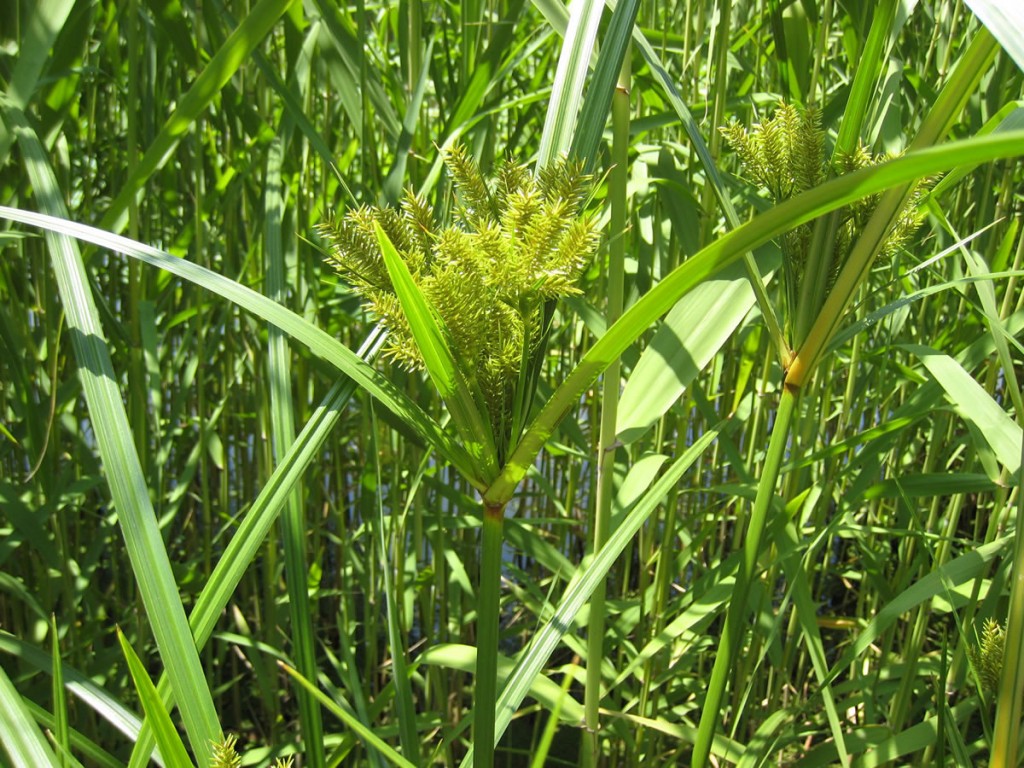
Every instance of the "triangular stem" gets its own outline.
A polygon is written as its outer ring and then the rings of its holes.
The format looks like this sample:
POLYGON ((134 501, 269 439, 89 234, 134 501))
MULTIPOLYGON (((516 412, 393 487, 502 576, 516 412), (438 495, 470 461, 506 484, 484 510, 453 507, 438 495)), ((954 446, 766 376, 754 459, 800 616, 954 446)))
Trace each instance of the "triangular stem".
POLYGON ((497 668, 500 619, 500 599, 504 503, 484 502, 482 528, 482 551, 477 612, 477 646, 473 717, 474 768, 492 768, 494 764, 495 732, 495 710, 497 695, 497 668))

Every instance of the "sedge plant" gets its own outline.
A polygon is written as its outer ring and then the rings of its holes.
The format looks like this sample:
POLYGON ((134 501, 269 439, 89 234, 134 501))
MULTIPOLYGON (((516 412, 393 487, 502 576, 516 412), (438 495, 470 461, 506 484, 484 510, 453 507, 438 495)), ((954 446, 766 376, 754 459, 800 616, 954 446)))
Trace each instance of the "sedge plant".
MULTIPOLYGON (((818 186, 830 175, 843 175, 871 167, 879 162, 859 143, 849 151, 837 147, 830 161, 826 162, 826 143, 819 112, 812 107, 802 110, 785 103, 768 119, 749 130, 734 121, 720 131, 738 156, 746 173, 777 203, 818 186)), ((866 227, 881 202, 881 195, 869 195, 820 219, 794 227, 779 238, 784 274, 782 293, 787 347, 782 362, 788 368, 844 267, 862 230, 866 227)), ((727 614, 726 627, 709 692, 710 707, 705 710, 696 749, 697 764, 706 759, 713 714, 720 708, 726 672, 737 652, 741 631, 737 624, 754 577, 764 526, 785 453, 791 422, 799 401, 800 388, 786 386, 783 391, 745 544, 736 590, 741 599, 732 603, 727 614)), ((903 203, 892 212, 887 232, 872 256, 875 260, 890 258, 905 246, 920 223, 919 205, 923 195, 923 184, 911 185, 903 203)), ((844 762, 846 758, 836 717, 831 724, 844 762)))
MULTIPOLYGON (((786 275, 787 327, 791 348, 783 362, 785 379, 754 502, 745 526, 742 558, 712 674, 694 748, 693 765, 706 766, 728 682, 742 641, 743 626, 765 531, 799 399, 854 296, 866 280, 871 267, 880 255, 894 251, 917 226, 921 186, 920 180, 836 209, 830 215, 797 227, 784 236, 782 246, 786 275)), ((792 107, 784 107, 752 133, 732 124, 723 131, 750 173, 777 202, 818 186, 826 176, 869 170, 877 161, 858 145, 857 131, 848 127, 858 118, 855 112, 848 113, 828 167, 824 165, 824 137, 813 109, 801 114, 792 107)), ((910 148, 921 149, 942 140, 995 53, 995 42, 986 30, 980 30, 943 89, 910 148)), ((817 670, 824 686, 827 682, 822 670, 817 670)), ((864 88, 863 77, 853 88, 864 88)))
MULTIPOLYGON (((410 192, 405 195, 400 209, 362 207, 319 229, 331 246, 329 261, 347 280, 390 334, 382 354, 404 369, 427 371, 447 406, 456 430, 469 452, 470 466, 459 468, 482 494, 486 494, 521 436, 531 410, 558 299, 579 293, 576 283, 600 240, 594 218, 584 213, 591 181, 579 164, 563 161, 548 164, 537 175, 514 161, 500 164, 492 181, 486 180, 467 151, 456 146, 444 157, 459 197, 453 223, 442 227, 432 206, 410 192)), ((484 501, 477 620, 477 647, 473 723, 475 765, 490 768, 494 757, 502 534, 506 497, 484 501)))
MULTIPOLYGON (((382 740, 405 715, 383 673, 360 678, 351 660, 364 650, 368 669, 380 670, 384 650, 376 616, 359 628, 360 609, 382 604, 368 538, 348 500, 359 492, 346 462, 368 453, 365 432, 342 405, 358 386, 469 478, 478 477, 453 419, 445 432, 400 389, 354 354, 357 317, 349 296, 308 280, 319 268, 313 250, 295 243, 321 216, 318 200, 400 198, 403 182, 431 196, 441 163, 424 162, 422 148, 468 141, 485 160, 503 147, 539 166, 585 143, 577 157, 601 160, 609 103, 579 117, 567 98, 599 94, 602 64, 631 39, 634 123, 623 133, 629 183, 621 193, 630 229, 623 317, 593 335, 578 354, 569 333, 551 338, 546 359, 560 382, 484 494, 499 504, 517 488, 526 471, 543 493, 532 497, 505 536, 530 561, 527 583, 511 570, 528 621, 538 622, 504 688, 494 717, 499 735, 514 716, 521 729, 531 712, 519 707, 591 595, 609 577, 623 588, 611 596, 602 635, 624 639, 586 657, 588 671, 607 670, 586 693, 604 730, 595 761, 615 765, 684 764, 692 737, 687 725, 704 702, 708 643, 700 621, 744 605, 734 590, 727 524, 713 526, 708 468, 753 489, 756 479, 744 476, 767 439, 771 398, 758 398, 753 416, 743 421, 772 308, 757 298, 764 327, 755 317, 715 345, 710 377, 694 380, 693 396, 658 411, 655 433, 625 441, 609 463, 615 478, 628 478, 646 452, 680 456, 653 487, 669 499, 647 518, 636 510, 614 520, 608 540, 559 595, 566 573, 561 563, 531 559, 552 532, 561 554, 595 546, 578 534, 570 514, 554 522, 556 501, 585 502, 585 438, 577 455, 537 455, 549 437, 569 443, 573 426, 558 428, 583 400, 592 415, 612 399, 591 387, 625 351, 622 377, 643 394, 656 389, 634 362, 633 348, 700 281, 786 229, 821 219, 821 237, 833 231, 828 211, 923 176, 957 169, 942 185, 968 178, 952 196, 930 195, 958 231, 997 220, 1016 258, 992 258, 997 237, 979 240, 979 253, 995 271, 1010 274, 991 335, 1019 338, 1021 252, 1011 203, 1021 187, 1019 163, 970 170, 997 157, 1017 157, 1023 144, 1019 133, 927 148, 948 132, 934 121, 926 137, 902 158, 823 182, 741 224, 729 214, 730 191, 715 181, 719 136, 703 149, 702 126, 687 118, 685 103, 706 103, 712 126, 783 95, 795 103, 819 103, 828 119, 844 110, 835 146, 852 151, 889 129, 927 115, 936 93, 961 59, 987 74, 983 91, 961 74, 951 94, 972 97, 957 132, 985 133, 1018 107, 1020 72, 1004 54, 996 67, 968 44, 979 28, 968 9, 1005 3, 618 4, 608 26, 594 26, 600 3, 425 4, 268 1, 206 14, 185 3, 180 17, 139 3, 12 3, 24 22, 5 25, 1 59, 7 102, 0 117, 0 156, 6 161, 2 217, 89 242, 83 268, 54 280, 51 265, 65 262, 65 242, 3 233, 9 250, 0 270, 0 517, 4 519, 0 741, 12 762, 123 765, 124 739, 136 740, 130 765, 144 765, 153 747, 153 718, 137 736, 114 733, 99 712, 114 712, 137 728, 139 717, 117 699, 137 700, 126 675, 110 675, 111 663, 124 665, 103 614, 138 595, 161 619, 191 605, 183 632, 126 620, 125 630, 150 669, 161 666, 160 709, 207 699, 223 730, 252 734, 262 722, 269 741, 302 744, 302 763, 401 765, 417 758, 406 734, 434 740, 434 724, 469 714, 451 695, 461 679, 425 656, 405 682, 426 684, 413 722, 400 724, 401 755, 382 740), (137 550, 140 512, 151 499, 175 580, 152 602, 124 547, 137 550), (686 413, 705 394, 738 414, 730 424, 750 448, 747 462, 729 444, 691 438, 720 417, 706 408, 700 419, 686 413), (319 674, 304 683, 299 633, 287 627, 296 595, 308 593, 319 674), (629 618, 645 601, 645 566, 666 574, 650 635, 629 618), (243 613, 260 647, 292 656, 275 680, 256 644, 237 643, 224 630, 243 613), (284 244, 279 277, 266 273, 265 297, 245 288, 262 280, 260 242, 284 244), (322 741, 304 726, 298 699, 303 689, 329 717, 322 741), (549 91, 558 35, 568 30, 561 58, 573 63, 571 87, 549 91), (56 612, 60 660, 39 654, 39 623, 56 612), (339 382, 312 414, 324 363, 354 378, 339 382), (305 518, 277 535, 273 523, 292 512, 287 489, 298 486, 305 518), (308 425, 292 444, 281 421, 260 415, 291 408, 308 425), (265 357, 294 393, 253 386, 265 357), (545 112, 569 123, 538 152, 538 128, 545 112), (711 454, 691 482, 678 461, 703 447, 711 454), (175 647, 196 646, 207 681, 191 674, 175 647), (308 568, 282 562, 280 544, 303 546, 308 568), (539 583, 558 611, 552 616, 522 585, 539 583), (687 194, 710 183, 720 207, 687 194), (351 640, 336 649, 324 617, 351 640), (93 350, 110 346, 113 365, 97 365, 93 350), (126 400, 130 434, 111 410, 126 400), (650 532, 667 523, 662 545, 652 549, 650 532), (98 392, 78 375, 117 384, 98 392), (122 479, 144 500, 132 507, 122 479), (267 343, 266 322, 285 332, 267 343), (139 462, 118 461, 118 453, 137 451, 139 462), (538 533, 524 549, 512 537, 538 533), (798 32, 815 46, 810 63, 798 32), (46 180, 35 171, 51 165, 56 173, 46 180), (278 590, 283 566, 290 594, 278 590), (31 220, 25 208, 53 214, 31 220), (104 232, 72 223, 98 221, 104 232)), ((787 512, 797 506, 807 477, 821 499, 838 501, 839 515, 820 500, 810 514, 815 533, 807 549, 807 525, 787 524, 797 554, 779 553, 794 596, 807 577, 798 642, 787 642, 783 664, 756 663, 760 629, 726 717, 741 741, 716 735, 712 752, 720 762, 841 761, 845 714, 868 708, 847 756, 874 755, 929 728, 928 745, 952 744, 963 734, 969 763, 985 748, 970 701, 913 700, 910 726, 887 737, 869 712, 887 712, 887 689, 865 681, 902 675, 900 687, 926 679, 892 661, 917 648, 892 637, 904 623, 896 595, 906 581, 870 583, 884 568, 865 557, 909 533, 885 516, 899 504, 886 496, 869 500, 844 465, 850 445, 875 469, 912 461, 918 439, 940 463, 949 454, 954 474, 943 483, 979 481, 961 475, 961 460, 980 441, 966 437, 937 384, 868 369, 893 348, 877 325, 856 336, 844 404, 845 434, 828 437, 832 454, 794 459, 804 468, 787 476, 787 512), (856 608, 829 616, 817 598, 851 562, 864 577, 856 608), (827 535, 844 541, 838 560, 810 562, 827 535), (879 426, 873 416, 906 395, 894 419, 879 426), (868 534, 851 527, 863 514, 877 522, 868 534), (770 686, 766 707, 742 709, 770 686), (842 676, 830 712, 828 680, 842 676), (846 648, 831 672, 826 651, 846 648)), ((465 590, 449 588, 452 572, 473 559, 432 487, 415 496, 409 531, 395 530, 395 601, 431 606, 417 627, 433 650, 467 625, 465 590)), ((995 610, 1006 559, 1004 503, 1016 497, 1015 485, 981 486, 974 514, 950 514, 942 548, 964 546, 968 556, 937 567, 918 586, 938 595, 976 580, 967 613, 981 621, 995 610)), ((954 259, 904 276, 912 321, 906 328, 918 339, 957 355, 965 377, 987 369, 988 402, 1013 368, 974 343, 977 322, 961 291, 918 293, 919 280, 949 269, 954 259)), ((779 360, 794 386, 815 368, 811 353, 837 344, 833 325, 861 283, 855 265, 871 264, 851 252, 838 276, 824 263, 795 310, 805 312, 805 322, 787 316, 788 340, 779 360)), ((1011 619, 1001 681, 1014 708, 1012 677, 1005 672, 1020 667, 1019 637, 1011 619)), ((179 713, 195 761, 208 760, 212 727, 194 739, 196 718, 179 713)), ((817 443, 813 424, 826 420, 806 407, 802 451, 817 443)), ((900 208, 902 193, 875 207, 878 223, 900 208)), ((1015 730, 1000 736, 1007 765, 1015 762, 1015 730)), ((819 376, 821 404, 844 378, 819 376)), ((402 441, 395 477, 417 448, 402 441)), ((965 631, 946 684, 956 687, 965 631)), ((604 85, 609 100, 621 63, 613 62, 604 85)), ((927 489, 933 504, 945 503, 945 483, 927 489)), ((916 559, 941 551, 929 536, 916 559)), ((720 312, 708 307, 705 323, 722 325, 720 312)), ((392 480, 362 487, 401 492, 392 480)), ((683 325, 684 341, 708 336, 683 325)), ((133 561, 152 571, 149 549, 133 561)), ((905 753, 920 765, 949 764, 905 753)), ((603 615, 591 605, 589 621, 596 628, 603 615)), ((999 720, 1016 728, 1013 708, 999 720)))
MULTIPOLYGON (((821 184, 830 175, 843 175, 871 167, 881 161, 859 144, 850 152, 835 151, 830 163, 826 161, 826 145, 818 111, 812 107, 802 110, 785 103, 768 119, 749 130, 734 121, 720 130, 739 158, 745 171, 777 204, 821 184)), ((833 212, 829 216, 794 227, 779 238, 784 274, 782 295, 788 349, 782 362, 788 367, 807 334, 806 329, 817 315, 847 261, 860 234, 879 206, 881 195, 869 195, 833 212)), ((695 765, 704 765, 710 753, 710 740, 743 633, 740 624, 754 579, 764 530, 788 443, 791 424, 799 402, 800 387, 785 386, 781 396, 755 502, 749 519, 735 591, 737 596, 727 610, 725 627, 708 690, 708 705, 703 712, 695 748, 695 765)), ((915 184, 903 204, 893 212, 891 225, 873 257, 890 257, 903 247, 921 222, 918 207, 923 185, 915 184)), ((842 746, 838 722, 833 718, 832 728, 842 746)), ((845 762, 845 749, 840 745, 840 753, 845 762)))

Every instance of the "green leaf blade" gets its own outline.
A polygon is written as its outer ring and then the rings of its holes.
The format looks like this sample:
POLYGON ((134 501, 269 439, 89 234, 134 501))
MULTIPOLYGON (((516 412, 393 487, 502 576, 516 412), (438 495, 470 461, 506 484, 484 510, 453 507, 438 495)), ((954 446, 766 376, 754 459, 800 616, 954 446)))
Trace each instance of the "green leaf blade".
POLYGON ((482 491, 497 474, 497 453, 492 429, 483 406, 483 394, 466 377, 448 343, 442 322, 421 291, 404 261, 379 223, 374 222, 376 233, 384 261, 401 305, 408 319, 412 334, 422 356, 428 374, 448 408, 458 431, 467 446, 474 463, 474 473, 468 478, 482 491))
POLYGON ((147 719, 153 729, 156 741, 169 768, 191 768, 193 764, 164 704, 141 661, 122 632, 118 629, 118 638, 147 719))

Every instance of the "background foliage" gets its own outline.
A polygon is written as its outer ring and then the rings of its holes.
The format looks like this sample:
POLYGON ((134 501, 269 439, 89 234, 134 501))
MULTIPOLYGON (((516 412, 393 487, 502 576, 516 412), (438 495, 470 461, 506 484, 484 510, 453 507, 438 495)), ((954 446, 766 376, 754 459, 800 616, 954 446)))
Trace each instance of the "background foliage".
MULTIPOLYGON (((1010 142, 1023 124, 1021 30, 1013 3, 730 0, 620 4, 615 17, 595 3, 433 2, 18 0, 0 7, 0 204, 93 225, 130 243, 79 231, 85 242, 15 224, 0 234, 0 735, 12 765, 144 765, 154 742, 138 728, 145 712, 165 765, 210 764, 209 742, 235 733, 246 765, 295 754, 297 765, 459 764, 467 752, 480 595, 481 501, 429 379, 391 364, 359 365, 382 344, 356 295, 327 268, 316 226, 361 204, 396 205, 408 186, 441 212, 453 206, 440 149, 463 143, 487 173, 502 159, 544 163, 572 149, 601 179, 593 205, 605 242, 572 296, 555 313, 535 405, 566 403, 538 459, 525 450, 504 524, 498 677, 526 658, 544 669, 506 729, 498 717, 498 765, 688 765, 730 601, 748 613, 711 753, 736 764, 982 764, 996 740, 999 682, 1012 687, 1023 655, 988 622, 1010 623, 1020 459, 1022 167, 1010 142), (930 174, 923 225, 892 259, 874 264, 794 412, 750 590, 735 591, 751 505, 759 488, 788 360, 735 252, 725 270, 699 272, 743 220, 766 241, 773 202, 745 173, 717 127, 764 122, 780 103, 819 107, 827 148, 858 145, 879 156, 953 139, 975 140, 902 177, 883 167, 862 172, 875 191, 930 174), (662 321, 613 320, 661 285, 667 307, 696 284, 662 321), (600 538, 603 509, 619 556, 591 562, 589 587, 579 564, 600 538), (951 84, 964 83, 946 127, 921 143, 951 84), (590 387, 615 344, 625 350, 604 387, 590 387)), ((782 309, 780 247, 767 241, 752 252, 771 306, 782 309)), ((823 207, 832 198, 815 186, 806 198, 823 207)))

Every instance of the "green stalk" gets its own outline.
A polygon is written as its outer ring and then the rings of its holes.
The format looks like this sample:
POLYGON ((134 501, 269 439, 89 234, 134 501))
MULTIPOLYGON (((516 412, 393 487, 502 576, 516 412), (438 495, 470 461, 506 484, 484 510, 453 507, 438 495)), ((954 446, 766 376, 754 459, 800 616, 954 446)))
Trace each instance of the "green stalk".
POLYGON ((462 63, 462 82, 468 82, 476 63, 480 32, 483 15, 483 3, 479 0, 470 0, 461 4, 461 9, 462 63))
MULTIPOLYGON (((295 486, 278 521, 285 559, 286 586, 289 599, 291 650, 298 671, 308 679, 315 680, 318 673, 315 644, 313 614, 307 589, 306 524, 302 488, 295 486)), ((268 295, 284 304, 287 298, 286 255, 282 232, 285 204, 281 172, 285 154, 285 139, 280 136, 273 141, 268 154, 265 205, 265 241, 267 264, 266 284, 268 295)), ((295 442, 293 404, 295 400, 291 380, 290 352, 284 332, 271 324, 268 333, 268 373, 274 461, 279 463, 295 442)), ((304 763, 314 768, 323 768, 325 761, 323 729, 319 705, 310 693, 301 687, 296 691, 299 707, 299 722, 304 750, 304 763)))
POLYGON ((547 763, 547 757, 550 752, 558 726, 563 701, 569 696, 568 692, 573 680, 572 674, 566 672, 563 677, 561 688, 563 696, 557 700, 547 719, 540 737, 536 741, 537 746, 533 751, 530 768, 543 768, 547 763))
MULTIPOLYGON (((609 243, 609 263, 607 277, 607 321, 613 324, 622 314, 624 299, 624 268, 628 209, 627 194, 630 115, 629 110, 630 61, 627 48, 612 102, 613 139, 612 150, 612 167, 609 177, 609 193, 612 238, 609 243)), ((602 548, 610 535, 616 441, 616 426, 620 388, 620 361, 617 357, 605 371, 603 382, 599 446, 598 484, 594 522, 592 551, 597 552, 602 548)), ((588 626, 588 646, 586 662, 585 727, 580 762, 582 766, 596 766, 599 753, 599 708, 601 697, 601 673, 604 657, 606 582, 601 582, 591 598, 588 626)))
MULTIPOLYGON (((406 635, 402 626, 400 595, 400 585, 396 584, 396 575, 400 577, 404 565, 399 546, 401 534, 395 530, 401 527, 394 510, 388 515, 389 529, 385 531, 384 495, 379 491, 376 495, 376 533, 378 553, 384 585, 385 606, 387 611, 387 628, 392 664, 399 735, 403 755, 411 760, 419 760, 419 746, 416 728, 415 711, 408 675, 407 652, 403 639, 406 635)), ((383 477, 380 458, 381 453, 377 445, 378 426, 374 409, 371 403, 370 411, 371 427, 371 443, 375 460, 375 474, 379 479, 383 477)), ((410 495, 415 495, 415 485, 410 490, 410 495)), ((392 481, 394 487, 398 487, 397 479, 392 481)))
MULTIPOLYGON (((714 40, 715 69, 713 90, 711 126, 720 126, 725 124, 725 109, 728 99, 728 57, 730 45, 732 0, 719 0, 719 20, 716 28, 714 40)), ((712 210, 714 197, 716 193, 714 181, 709 174, 703 190, 703 206, 705 210, 712 210)), ((709 151, 714 161, 719 160, 722 137, 718 130, 712 130, 709 139, 709 151)), ((718 221, 708 217, 704 223, 706 229, 712 232, 718 221)), ((706 231, 701 242, 707 242, 711 239, 706 231)), ((735 225, 731 220, 730 224, 735 225)))
MULTIPOLYGON (((141 274, 141 265, 131 263, 128 270, 128 331, 133 339, 129 353, 130 358, 128 395, 130 419, 136 430, 135 437, 136 449, 142 458, 147 454, 149 420, 147 414, 145 366, 143 356, 141 335, 140 302, 146 298, 145 289, 141 274)), ((127 77, 129 93, 139 94, 139 44, 138 35, 140 26, 136 1, 129 2, 129 21, 127 25, 128 53, 127 77)), ((138 128, 139 116, 136 110, 130 110, 126 115, 126 137, 128 142, 127 163, 129 172, 134 171, 137 164, 138 154, 138 128)), ((133 239, 139 239, 138 199, 132 199, 129 205, 129 236, 133 239)), ((151 477, 156 474, 154 466, 145 467, 151 477)))
POLYGON ((493 768, 495 745, 495 712, 497 696, 497 666, 500 612, 500 598, 504 503, 494 503, 484 502, 482 533, 482 553, 478 594, 477 621, 477 648, 473 720, 474 768, 493 768))
POLYGON ((766 526, 789 436, 791 423, 799 393, 796 388, 784 387, 781 397, 753 508, 747 523, 744 539, 744 554, 731 599, 728 605, 724 630, 715 661, 698 729, 691 765, 701 768, 707 764, 717 723, 729 676, 738 653, 744 630, 743 622, 746 615, 750 589, 754 576, 762 538, 766 526))
MULTIPOLYGON (((998 696, 990 766, 1016 766, 1019 759, 1019 735, 1022 712, 1022 692, 1024 688, 1024 527, 1021 523, 1024 505, 1018 494, 1018 509, 1012 570, 1010 602, 1002 671, 998 696)), ((1019 480, 1024 480, 1024 445, 1022 445, 1022 462, 1019 480)))
POLYGON ((422 45, 423 37, 421 0, 408 0, 403 4, 405 7, 406 21, 405 28, 407 46, 403 51, 405 57, 406 81, 407 92, 410 96, 415 92, 419 81, 422 64, 422 45))

